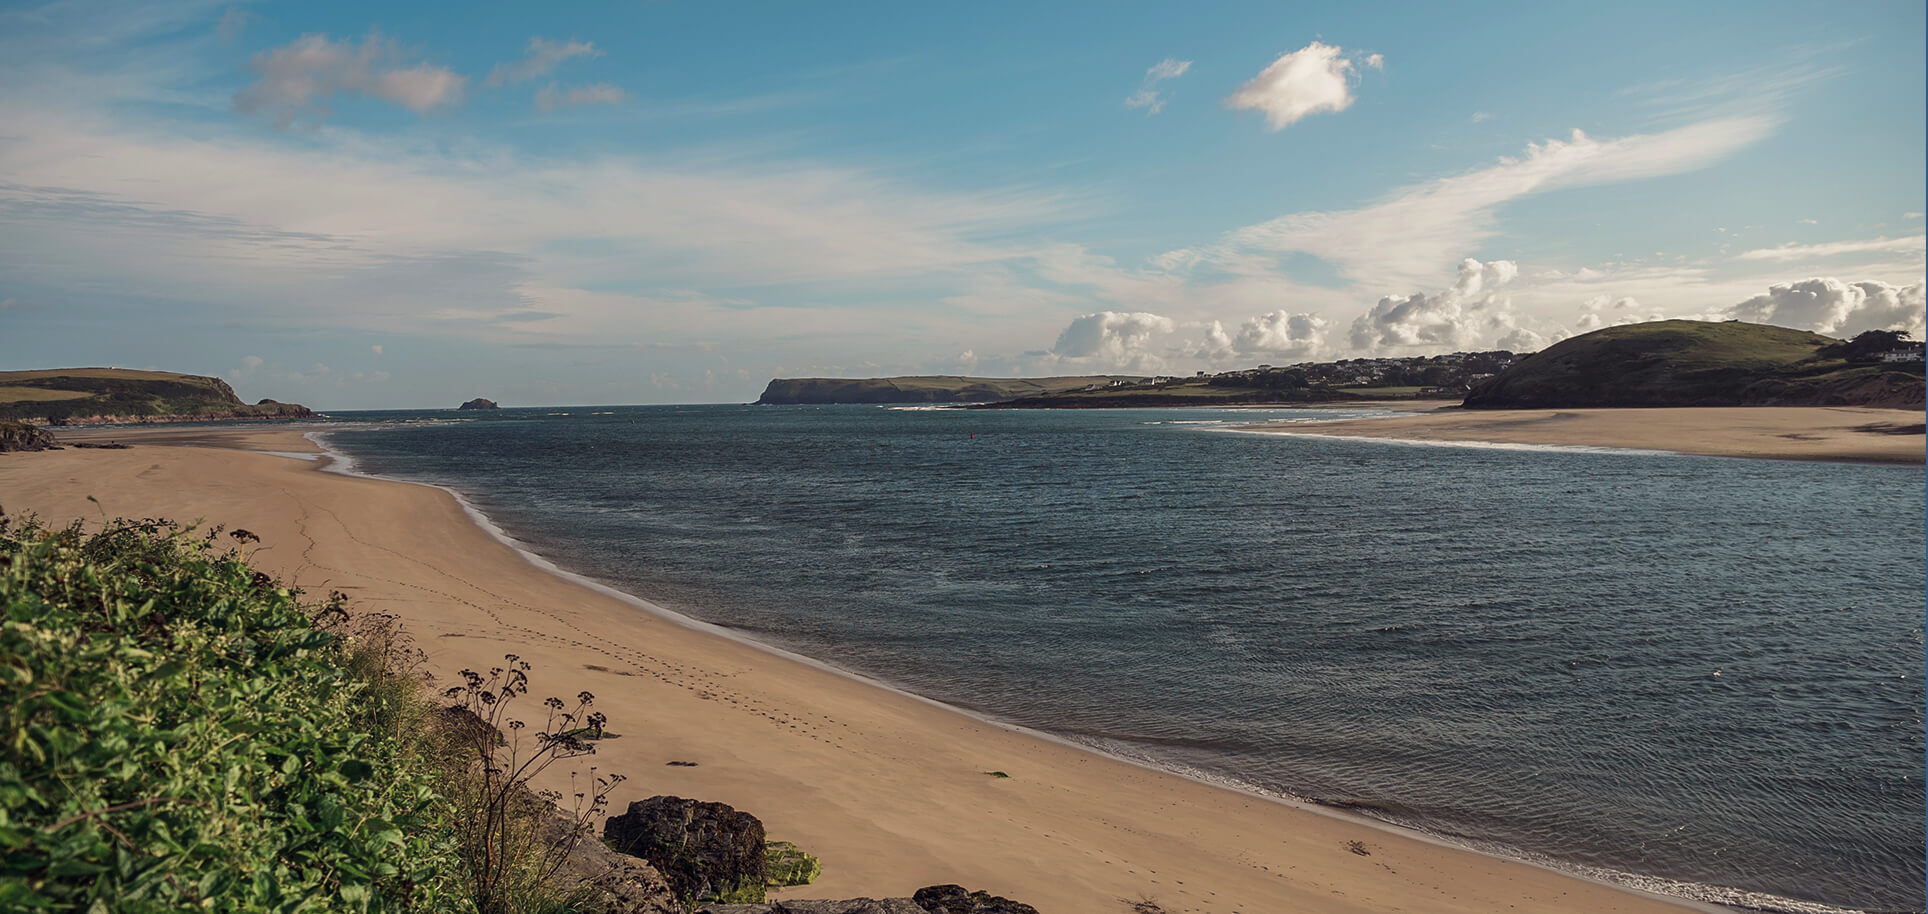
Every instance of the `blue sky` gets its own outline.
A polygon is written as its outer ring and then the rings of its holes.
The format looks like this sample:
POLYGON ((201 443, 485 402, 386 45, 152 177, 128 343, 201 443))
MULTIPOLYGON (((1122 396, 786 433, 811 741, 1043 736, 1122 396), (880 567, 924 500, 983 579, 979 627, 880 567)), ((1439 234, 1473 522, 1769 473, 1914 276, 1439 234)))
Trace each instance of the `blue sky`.
POLYGON ((242 393, 337 409, 448 405, 478 394, 516 405, 752 400, 773 375, 1177 373, 1319 359, 1493 348, 1528 350, 1606 324, 1664 317, 1745 318, 1845 335, 1880 326, 1923 332, 1924 8, 1917 3, 1480 4, 800 4, 448 5, 163 3, 0 4, 0 369, 108 364, 223 375, 242 393))

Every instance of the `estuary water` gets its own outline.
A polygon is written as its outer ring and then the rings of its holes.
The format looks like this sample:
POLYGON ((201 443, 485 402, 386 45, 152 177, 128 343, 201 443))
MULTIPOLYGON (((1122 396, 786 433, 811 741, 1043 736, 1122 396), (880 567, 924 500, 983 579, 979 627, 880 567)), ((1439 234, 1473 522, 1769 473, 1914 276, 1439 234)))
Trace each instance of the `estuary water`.
POLYGON ((1356 811, 1491 851, 1704 901, 1782 912, 1924 910, 1924 468, 1729 459, 1583 449, 1442 447, 1227 431, 1244 423, 1335 418, 1335 410, 1010 412, 854 407, 698 406, 338 414, 321 437, 363 472, 454 487, 512 535, 557 564, 683 613, 964 708, 1176 771, 1356 811))

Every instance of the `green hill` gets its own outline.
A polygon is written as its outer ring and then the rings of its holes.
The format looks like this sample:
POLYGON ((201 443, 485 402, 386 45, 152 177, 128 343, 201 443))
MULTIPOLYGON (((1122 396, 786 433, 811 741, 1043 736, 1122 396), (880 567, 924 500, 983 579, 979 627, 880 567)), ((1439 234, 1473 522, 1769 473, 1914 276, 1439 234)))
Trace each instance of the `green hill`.
POLYGON ((1871 338, 1850 343, 1809 332, 1753 323, 1670 320, 1606 328, 1566 340, 1524 359, 1475 387, 1464 401, 1467 408, 1530 408, 1795 405, 1923 408, 1922 362, 1884 363, 1875 349, 1890 349, 1896 344, 1871 338))
POLYGON ((0 418, 48 424, 93 424, 120 422, 195 421, 199 420, 305 418, 314 414, 305 407, 266 400, 250 405, 241 400, 226 382, 214 377, 112 368, 83 368, 0 372, 0 418))
POLYGON ((1113 379, 1138 380, 1134 377, 1116 376, 1089 376, 1033 378, 989 378, 954 376, 901 376, 895 377, 862 379, 818 378, 777 379, 771 381, 756 404, 762 405, 809 404, 889 404, 984 403, 1105 385, 1113 379))

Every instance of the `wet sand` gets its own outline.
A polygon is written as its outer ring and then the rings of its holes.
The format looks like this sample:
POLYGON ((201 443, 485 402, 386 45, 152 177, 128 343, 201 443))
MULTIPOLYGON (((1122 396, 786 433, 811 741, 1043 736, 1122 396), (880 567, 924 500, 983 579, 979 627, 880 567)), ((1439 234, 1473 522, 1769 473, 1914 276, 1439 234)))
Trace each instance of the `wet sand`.
POLYGON ((1900 463, 1924 463, 1923 413, 1918 411, 1839 407, 1692 407, 1637 409, 1492 410, 1438 408, 1413 416, 1252 427, 1254 431, 1420 441, 1584 446, 1656 450, 1710 456, 1900 463))

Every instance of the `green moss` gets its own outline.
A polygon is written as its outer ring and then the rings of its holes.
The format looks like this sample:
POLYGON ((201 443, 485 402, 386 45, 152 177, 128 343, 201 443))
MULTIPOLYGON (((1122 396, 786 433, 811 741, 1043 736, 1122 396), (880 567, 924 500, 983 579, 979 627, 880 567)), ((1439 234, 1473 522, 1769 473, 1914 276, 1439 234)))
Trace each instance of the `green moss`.
POLYGON ((790 842, 771 841, 765 844, 764 852, 768 871, 768 885, 773 886, 793 886, 810 884, 822 875, 822 865, 819 859, 802 851, 790 842))

